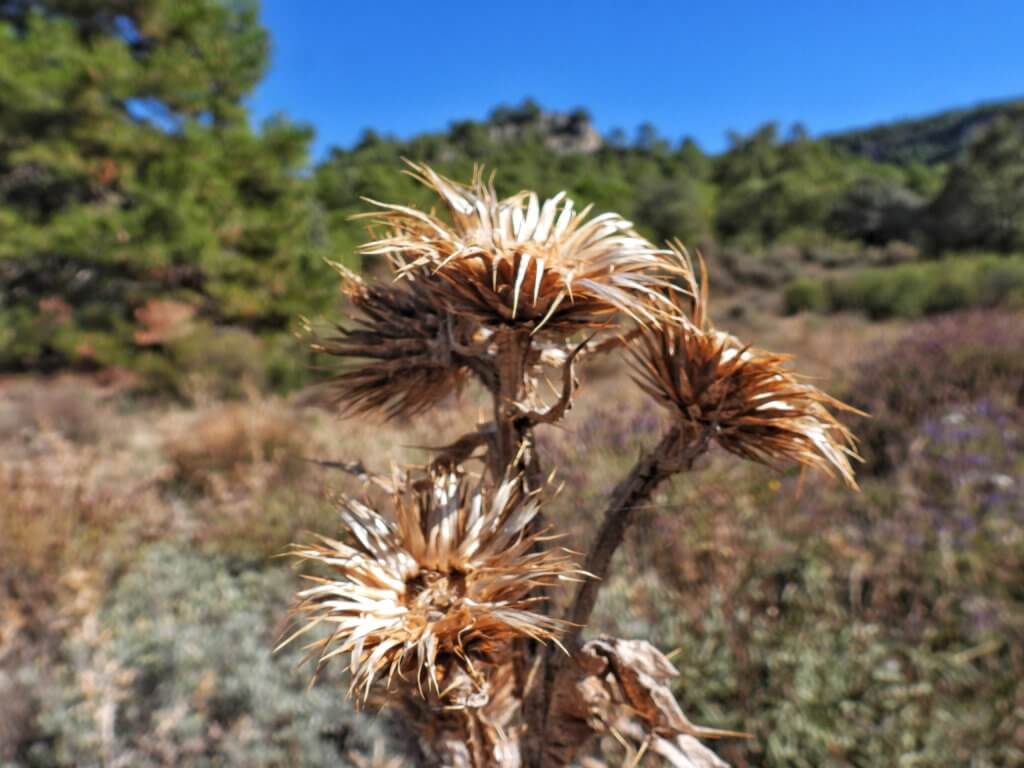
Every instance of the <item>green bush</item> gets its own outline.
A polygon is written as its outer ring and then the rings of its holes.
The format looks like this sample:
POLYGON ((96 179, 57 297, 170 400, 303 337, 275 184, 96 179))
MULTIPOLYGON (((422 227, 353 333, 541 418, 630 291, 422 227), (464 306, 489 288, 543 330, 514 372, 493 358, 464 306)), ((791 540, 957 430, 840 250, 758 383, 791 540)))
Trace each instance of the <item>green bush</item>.
POLYGON ((809 278, 799 278, 788 283, 783 290, 783 302, 785 314, 793 314, 803 311, 825 312, 829 306, 829 297, 825 286, 822 281, 809 278))
POLYGON ((342 756, 350 749, 365 751, 379 730, 373 723, 359 718, 344 701, 342 682, 333 679, 308 691, 309 668, 295 669, 300 650, 273 656, 271 651, 284 625, 280 613, 295 585, 289 572, 238 559, 205 556, 163 544, 148 548, 118 583, 91 628, 90 622, 64 645, 64 665, 54 673, 61 685, 45 686, 37 741, 28 751, 33 766, 159 765, 220 766, 347 765, 342 756))
POLYGON ((812 311, 822 312, 859 311, 874 319, 894 317, 913 318, 927 315, 972 308, 1009 307, 1024 306, 1024 256, 964 255, 934 262, 903 264, 897 266, 865 269, 847 275, 818 280, 803 278, 790 282, 784 290, 784 305, 787 312, 812 311))
POLYGON ((1006 259, 988 263, 981 268, 977 283, 977 291, 978 301, 984 306, 1004 305, 1014 307, 1024 307, 1024 261, 1006 259))
POLYGON ((154 392, 176 395, 187 400, 198 395, 223 399, 235 399, 255 392, 288 392, 303 386, 314 373, 308 349, 290 333, 258 335, 238 327, 214 327, 207 324, 198 324, 189 334, 155 349, 139 350, 126 360, 126 365, 143 377, 145 385, 154 392))

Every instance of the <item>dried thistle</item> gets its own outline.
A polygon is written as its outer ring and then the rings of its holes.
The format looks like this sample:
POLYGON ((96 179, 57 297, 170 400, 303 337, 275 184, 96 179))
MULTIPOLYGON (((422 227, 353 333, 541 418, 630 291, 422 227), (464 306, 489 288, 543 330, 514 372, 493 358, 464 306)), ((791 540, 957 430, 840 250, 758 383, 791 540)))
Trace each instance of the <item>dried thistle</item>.
POLYGON ((395 496, 388 516, 357 500, 346 497, 340 515, 354 541, 350 544, 322 537, 318 545, 293 547, 293 556, 327 566, 331 577, 306 576, 315 584, 300 593, 296 613, 306 617, 307 623, 283 642, 282 646, 320 624, 333 626, 332 634, 309 644, 307 658, 316 657, 318 668, 335 656, 349 653, 352 690, 359 689, 365 701, 377 676, 386 674, 389 686, 396 675, 403 680, 414 678, 422 692, 424 679, 437 696, 453 667, 476 679, 478 666, 505 658, 510 641, 523 637, 541 641, 556 639, 565 624, 533 610, 540 598, 532 594, 537 588, 580 575, 567 551, 540 547, 545 538, 540 532, 529 533, 528 525, 539 512, 537 493, 523 499, 518 479, 510 479, 493 489, 452 472, 439 472, 419 483, 409 483, 395 496))
POLYGON ((519 740, 522 735, 520 685, 514 655, 510 653, 490 664, 474 680, 461 669, 455 669, 445 678, 442 703, 428 691, 426 696, 391 697, 387 701, 391 714, 416 736, 419 752, 427 759, 422 761, 429 765, 461 766, 520 765, 519 740))
POLYGON ((690 468, 712 439, 739 456, 771 465, 790 460, 839 475, 853 486, 854 438, 829 410, 852 410, 802 381, 787 366, 789 357, 756 350, 713 328, 707 317, 707 278, 702 265, 699 283, 681 245, 658 250, 615 213, 588 219, 562 193, 543 202, 527 191, 502 200, 477 171, 470 185, 459 185, 415 163, 411 175, 437 193, 446 211, 441 216, 383 202, 370 217, 387 232, 361 252, 387 256, 398 279, 389 285, 370 285, 341 267, 344 287, 357 311, 355 323, 316 348, 362 365, 334 379, 338 400, 351 412, 378 410, 390 416, 410 416, 435 404, 473 372, 493 400, 493 420, 437 450, 422 480, 371 478, 359 462, 324 462, 372 480, 394 500, 387 506, 345 498, 341 514, 350 536, 292 548, 292 554, 327 571, 300 593, 295 613, 305 622, 282 645, 321 625, 333 631, 305 647, 319 668, 335 656, 348 655, 352 686, 362 702, 378 692, 414 737, 419 764, 475 768, 507 767, 546 768, 569 765, 598 733, 636 735, 639 749, 624 742, 636 765, 650 750, 674 765, 721 765, 695 738, 743 735, 692 726, 672 697, 667 682, 672 667, 649 643, 607 639, 584 643, 581 636, 626 530, 661 483, 690 468), (533 429, 562 421, 576 394, 575 364, 622 346, 632 355, 638 384, 673 413, 676 423, 615 487, 586 557, 586 573, 562 619, 550 616, 544 588, 583 576, 566 550, 549 549, 538 507, 544 475, 533 429), (552 366, 561 370, 561 392, 555 404, 541 408, 538 386, 552 366), (488 470, 482 479, 468 480, 459 466, 471 458, 481 458, 488 470))
POLYGON ((424 269, 440 278, 423 288, 453 311, 489 323, 522 325, 535 332, 545 326, 553 333, 606 326, 619 312, 647 325, 675 310, 667 295, 674 291, 674 281, 682 277, 683 265, 671 258, 671 252, 657 248, 633 231, 631 223, 614 213, 605 213, 586 221, 590 206, 578 213, 563 192, 541 203, 536 193, 524 192, 499 200, 491 182, 485 184, 478 169, 469 187, 444 178, 425 165, 410 163, 412 176, 437 193, 448 212, 449 220, 408 207, 375 202, 383 210, 365 215, 388 229, 388 235, 361 248, 363 254, 386 255, 398 262, 400 274, 410 276, 424 269))
POLYGON ((316 341, 314 350, 359 363, 359 367, 336 376, 329 381, 336 404, 341 404, 350 415, 378 410, 388 418, 407 417, 422 412, 453 392, 459 392, 469 372, 455 349, 466 334, 465 324, 441 311, 426 295, 407 282, 386 284, 367 284, 357 275, 339 265, 333 265, 342 277, 342 287, 355 310, 352 328, 338 328, 338 335, 316 341))
MULTIPOLYGON (((712 327, 708 317, 708 289, 706 271, 702 261, 700 286, 689 270, 689 293, 684 302, 678 292, 672 296, 690 316, 676 322, 665 322, 641 331, 638 345, 630 349, 635 363, 634 381, 647 393, 671 411, 688 434, 696 434, 710 428, 713 439, 730 453, 771 466, 791 461, 839 476, 852 487, 856 486, 850 458, 859 459, 852 434, 828 409, 860 413, 802 380, 787 367, 792 356, 757 350, 712 327)), ((689 259, 679 244, 672 248, 682 259, 689 259)))

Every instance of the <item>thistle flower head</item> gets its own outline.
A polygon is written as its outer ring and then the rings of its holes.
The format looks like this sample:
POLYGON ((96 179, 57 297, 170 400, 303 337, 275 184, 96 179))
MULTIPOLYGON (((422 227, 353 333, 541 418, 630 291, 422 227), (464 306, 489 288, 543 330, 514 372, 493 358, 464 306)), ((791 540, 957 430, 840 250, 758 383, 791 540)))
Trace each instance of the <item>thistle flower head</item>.
POLYGON ((339 265, 334 265, 342 278, 342 287, 356 311, 350 328, 339 328, 336 336, 317 340, 314 350, 359 363, 358 367, 335 376, 331 381, 335 403, 340 404, 350 413, 381 412, 389 418, 412 416, 425 410, 451 393, 459 391, 468 373, 454 349, 467 332, 460 319, 442 314, 428 296, 408 283, 367 284, 359 276, 339 265))
POLYGON ((423 679, 437 691, 454 664, 473 676, 475 667, 504 655, 512 639, 526 637, 543 641, 556 638, 563 623, 531 610, 539 598, 530 595, 536 588, 579 575, 567 552, 537 547, 543 535, 526 529, 539 510, 535 494, 522 499, 518 481, 510 480, 493 489, 453 472, 440 472, 397 493, 387 516, 358 500, 345 498, 341 514, 352 543, 323 538, 314 546, 293 546, 293 555, 326 566, 330 577, 308 576, 314 585, 300 592, 296 612, 308 621, 282 645, 321 623, 334 628, 330 635, 307 645, 308 656, 318 658, 318 667, 336 655, 349 654, 353 689, 360 689, 365 700, 379 674, 405 679, 414 675, 422 690, 423 679))
POLYGON ((430 286, 451 309, 486 323, 523 325, 535 331, 546 326, 550 331, 565 332, 606 325, 620 312, 647 325, 675 309, 665 295, 673 291, 673 278, 681 277, 682 265, 638 235, 630 223, 616 213, 606 213, 587 220, 589 207, 578 213, 563 192, 541 203, 536 193, 524 192, 499 200, 491 183, 484 182, 478 169, 469 187, 446 179, 425 165, 411 164, 413 176, 438 194, 448 213, 448 220, 408 207, 376 203, 382 210, 366 215, 388 229, 388 235, 361 248, 363 254, 384 254, 399 262, 399 273, 406 275, 425 268, 440 279, 430 286))
MULTIPOLYGON (((852 434, 828 409, 857 411, 803 381, 786 366, 792 357, 758 350, 744 345, 734 337, 713 328, 707 316, 708 300, 706 270, 701 262, 701 283, 690 277, 688 308, 676 293, 672 297, 691 318, 675 322, 665 322, 641 332, 639 344, 632 349, 635 366, 634 380, 653 398, 669 409, 686 430, 695 433, 709 429, 711 438, 735 455, 771 466, 791 461, 840 476, 851 486, 856 487, 850 458, 858 458, 852 434)), ((674 251, 687 258, 681 246, 673 245, 674 251)))

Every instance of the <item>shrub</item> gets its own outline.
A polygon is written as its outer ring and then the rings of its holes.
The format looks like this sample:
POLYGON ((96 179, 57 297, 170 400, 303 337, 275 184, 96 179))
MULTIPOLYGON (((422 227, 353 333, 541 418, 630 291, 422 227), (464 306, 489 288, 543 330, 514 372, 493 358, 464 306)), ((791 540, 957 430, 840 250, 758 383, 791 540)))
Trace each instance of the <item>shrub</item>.
POLYGON ((1003 305, 1015 307, 1024 307, 1024 265, 1020 261, 1010 260, 1003 260, 990 262, 982 268, 978 276, 977 295, 979 304, 983 306, 992 306, 1003 305))
POLYGON ((912 318, 963 309, 1002 306, 1024 306, 1024 256, 1003 257, 988 255, 970 255, 936 262, 907 264, 884 268, 869 268, 851 274, 813 281, 806 278, 791 282, 784 291, 784 305, 790 313, 808 310, 821 312, 860 311, 875 319, 894 317, 912 318))
POLYGON ((295 670, 298 653, 270 655, 283 619, 278 610, 292 584, 288 573, 239 559, 204 556, 161 543, 142 552, 134 566, 121 578, 99 614, 66 641, 64 666, 56 672, 60 685, 47 689, 39 723, 41 734, 28 753, 33 764, 60 766, 111 765, 233 765, 238 766, 343 765, 346 749, 367 750, 378 731, 372 723, 356 716, 330 686, 307 691, 307 676, 295 670))
POLYGON ((295 390, 309 379, 310 369, 306 355, 297 349, 292 335, 284 333, 260 335, 237 327, 216 327, 206 324, 197 324, 189 333, 169 341, 160 347, 136 351, 127 363, 144 377, 145 384, 154 391, 172 394, 187 400, 237 398, 243 397, 253 390, 280 392, 295 390))
POLYGON ((827 239, 819 237, 804 248, 805 260, 829 270, 834 270, 864 264, 866 257, 865 248, 859 243, 831 238, 827 239))
POLYGON ((862 450, 868 472, 884 473, 900 465, 915 434, 915 427, 923 419, 943 414, 951 407, 972 402, 982 397, 1005 398, 1024 404, 1024 326, 1019 315, 1011 313, 977 312, 919 322, 900 340, 864 364, 850 384, 847 396, 853 404, 873 415, 861 427, 862 450))
POLYGON ((8 622, 0 634, 0 640, 13 640, 22 635, 38 646, 47 646, 52 639, 52 626, 68 593, 81 593, 81 589, 68 589, 68 581, 87 570, 91 579, 101 585, 109 574, 121 567, 133 544, 165 514, 143 467, 123 453, 109 456, 97 445, 77 446, 53 432, 32 435, 22 456, 9 456, 0 462, 0 602, 0 613, 8 622))
POLYGON ((922 197, 895 180, 874 175, 868 175, 854 181, 834 206, 826 223, 830 231, 843 237, 860 240, 874 244, 884 244, 896 239, 908 239, 913 233, 926 201, 922 197))
POLYGON ((316 456, 310 424, 301 413, 276 399, 257 399, 247 402, 209 404, 182 418, 165 420, 163 449, 170 466, 161 484, 165 498, 187 510, 191 534, 205 550, 271 556, 279 554, 300 531, 333 519, 335 514, 323 470, 313 471, 307 459, 316 456))
POLYGON ((214 476, 223 475, 239 478, 259 462, 291 467, 301 460, 303 437, 294 413, 285 408, 277 407, 270 400, 261 402, 220 404, 199 410, 187 421, 169 435, 166 444, 166 453, 173 466, 175 479, 186 485, 198 488, 208 488, 214 476))
POLYGON ((884 265, 895 265, 914 262, 919 260, 921 256, 919 249, 914 245, 907 242, 896 240, 888 243, 883 250, 881 258, 884 265))
POLYGON ((825 312, 829 305, 829 296, 825 285, 822 281, 804 277, 788 282, 783 291, 783 306, 786 314, 793 314, 803 311, 825 312))

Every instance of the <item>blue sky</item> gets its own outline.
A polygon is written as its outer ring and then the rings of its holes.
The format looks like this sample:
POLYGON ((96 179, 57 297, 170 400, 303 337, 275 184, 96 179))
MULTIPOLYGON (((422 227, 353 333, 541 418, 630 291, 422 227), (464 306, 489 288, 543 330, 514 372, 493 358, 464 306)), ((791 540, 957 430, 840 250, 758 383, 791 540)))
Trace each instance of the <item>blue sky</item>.
POLYGON ((258 119, 280 112, 316 127, 315 158, 332 145, 350 146, 366 127, 402 137, 445 129, 453 119, 483 119, 498 103, 514 104, 529 96, 548 109, 588 108, 602 133, 620 126, 631 136, 639 123, 650 120, 671 140, 691 135, 709 152, 725 148, 727 130, 749 131, 764 121, 801 122, 816 134, 1005 97, 1024 96, 1024 0, 889 0, 760 2, 735 0, 606 2, 602 0, 548 2, 414 2, 407 0, 374 3, 343 0, 263 0, 263 19, 272 35, 272 58, 268 76, 249 101, 258 119))

